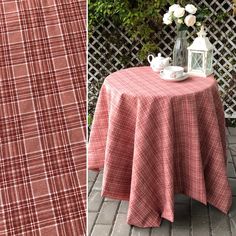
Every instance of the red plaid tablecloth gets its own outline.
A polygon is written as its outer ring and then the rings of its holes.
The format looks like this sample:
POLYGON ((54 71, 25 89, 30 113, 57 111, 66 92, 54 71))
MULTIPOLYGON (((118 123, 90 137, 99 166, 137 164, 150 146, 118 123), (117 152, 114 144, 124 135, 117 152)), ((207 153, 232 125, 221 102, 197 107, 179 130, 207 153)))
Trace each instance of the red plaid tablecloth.
POLYGON ((128 217, 127 223, 141 227, 160 227, 161 217, 173 222, 174 218, 174 193, 183 193, 205 204, 209 203, 225 213, 229 210, 232 201, 231 192, 226 173, 226 154, 224 113, 217 88, 217 83, 213 77, 203 78, 193 77, 181 82, 168 82, 160 79, 158 74, 154 72, 148 67, 141 67, 122 70, 112 74, 106 78, 101 90, 95 113, 88 150, 88 161, 89 169, 94 170, 104 168, 102 195, 108 197, 116 199, 129 200, 128 217))
POLYGON ((36 236, 77 236, 86 234, 86 159, 85 155, 86 101, 86 33, 85 21, 86 15, 86 0, 69 0, 0 0, 0 7, 0 236, 17 236, 21 235, 36 236))

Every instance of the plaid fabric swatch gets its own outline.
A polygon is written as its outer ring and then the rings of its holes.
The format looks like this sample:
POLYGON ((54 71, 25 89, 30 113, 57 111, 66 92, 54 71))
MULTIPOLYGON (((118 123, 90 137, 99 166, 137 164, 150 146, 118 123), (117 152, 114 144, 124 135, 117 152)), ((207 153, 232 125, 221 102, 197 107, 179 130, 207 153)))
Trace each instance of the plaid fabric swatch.
POLYGON ((86 156, 85 139, 86 115, 86 0, 0 0, 0 7, 0 160, 0 236, 11 236, 25 235, 34 236, 77 236, 86 234, 86 156))
POLYGON ((102 87, 97 105, 92 127, 88 149, 88 164, 90 170, 98 170, 104 167, 102 195, 108 197, 116 199, 129 200, 128 219, 129 224, 141 227, 159 227, 162 217, 172 222, 174 221, 174 194, 183 193, 205 204, 210 203, 226 214, 231 206, 232 199, 231 192, 226 173, 226 153, 224 112, 217 88, 217 84, 213 77, 203 78, 193 77, 181 82, 172 82, 161 80, 158 74, 152 71, 150 67, 140 67, 121 70, 107 77, 102 87))

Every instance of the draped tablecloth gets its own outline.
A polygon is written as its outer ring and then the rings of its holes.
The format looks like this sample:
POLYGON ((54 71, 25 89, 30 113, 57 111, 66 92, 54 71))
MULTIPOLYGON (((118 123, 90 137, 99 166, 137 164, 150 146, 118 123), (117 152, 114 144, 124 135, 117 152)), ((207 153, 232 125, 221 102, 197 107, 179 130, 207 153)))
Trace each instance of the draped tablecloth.
POLYGON ((222 105, 217 88, 217 83, 212 76, 207 78, 191 77, 185 81, 177 82, 165 81, 159 78, 159 74, 154 72, 148 67, 138 67, 118 71, 107 77, 101 89, 93 121, 88 149, 88 164, 90 170, 98 170, 104 167, 102 191, 102 195, 111 198, 129 201, 127 223, 141 227, 159 227, 163 217, 173 223, 174 217, 174 194, 183 193, 205 204, 209 203, 225 213, 229 210, 232 201, 231 192, 226 173, 226 158, 225 123, 222 105))
POLYGON ((86 155, 85 140, 86 116, 86 1, 70 0, 1 0, 0 5, 0 236, 16 236, 20 235, 39 236, 71 236, 86 235, 86 155))

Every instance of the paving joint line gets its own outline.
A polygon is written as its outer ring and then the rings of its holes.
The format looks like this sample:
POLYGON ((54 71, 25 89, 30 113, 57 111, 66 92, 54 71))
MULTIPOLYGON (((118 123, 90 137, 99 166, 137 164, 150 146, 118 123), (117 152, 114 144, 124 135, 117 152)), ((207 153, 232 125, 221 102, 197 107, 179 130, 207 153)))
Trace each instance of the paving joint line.
POLYGON ((190 206, 189 212, 190 216, 190 235, 193 236, 193 222, 192 218, 193 220, 192 213, 192 198, 190 198, 190 204, 189 202, 190 206))
MULTIPOLYGON (((89 197, 92 191, 96 181, 97 181, 99 174, 97 174, 97 175, 94 180, 93 182, 92 180, 92 185, 90 191, 88 191, 88 197, 89 197)), ((89 174, 88 173, 88 175, 89 175, 89 174)), ((89 179, 89 176, 88 177, 89 179)), ((88 180, 88 182, 89 182, 89 181, 88 180)))
POLYGON ((209 224, 210 236, 213 236, 213 232, 211 219, 210 214, 210 207, 208 203, 207 208, 208 216, 209 224))
POLYGON ((108 235, 112 235, 112 232, 114 228, 115 222, 117 218, 118 213, 121 203, 121 201, 120 201, 116 210, 114 220, 113 218, 112 226, 110 230, 110 234, 108 235))
MULTIPOLYGON (((100 197, 102 198, 102 200, 101 204, 97 212, 97 216, 95 217, 93 227, 92 225, 90 236, 91 236, 97 221, 99 214, 104 202, 104 197, 100 197)), ((100 174, 98 174, 95 181, 94 182, 93 186, 91 188, 91 192, 93 189, 93 187, 99 175, 100 174)))

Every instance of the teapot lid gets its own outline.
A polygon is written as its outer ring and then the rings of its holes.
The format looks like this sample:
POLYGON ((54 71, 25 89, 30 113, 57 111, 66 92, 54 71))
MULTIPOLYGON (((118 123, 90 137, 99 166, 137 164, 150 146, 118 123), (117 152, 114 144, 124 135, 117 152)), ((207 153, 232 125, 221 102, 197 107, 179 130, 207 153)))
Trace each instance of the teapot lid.
POLYGON ((161 56, 161 53, 158 53, 157 59, 162 60, 170 60, 172 58, 169 57, 165 58, 161 56))
POLYGON ((164 59, 166 58, 162 57, 161 53, 158 53, 157 59, 164 59))

